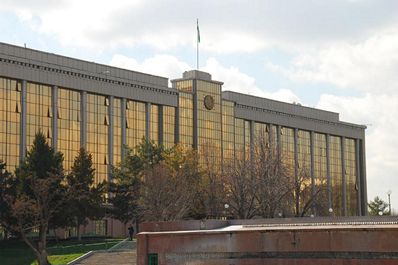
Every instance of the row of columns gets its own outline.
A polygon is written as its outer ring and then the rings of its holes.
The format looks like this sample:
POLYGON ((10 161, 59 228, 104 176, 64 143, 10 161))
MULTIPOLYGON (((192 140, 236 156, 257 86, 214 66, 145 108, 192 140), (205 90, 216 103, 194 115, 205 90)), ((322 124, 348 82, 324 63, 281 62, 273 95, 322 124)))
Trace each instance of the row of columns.
MULTIPOLYGON (((22 79, 21 95, 20 93, 21 107, 20 146, 20 157, 21 161, 25 156, 26 158, 27 144, 27 81, 22 79)), ((108 108, 108 122, 109 120, 108 129, 108 162, 109 166, 108 169, 108 176, 111 176, 111 167, 114 162, 113 158, 114 152, 114 96, 108 96, 109 103, 108 108)), ((51 122, 52 134, 51 145, 57 152, 58 130, 58 86, 52 86, 51 93, 51 109, 53 114, 51 122)), ((80 146, 87 148, 87 91, 80 91, 80 115, 81 119, 80 126, 80 146)), ((121 142, 121 155, 123 160, 125 155, 124 148, 127 144, 126 137, 127 136, 126 129, 126 113, 127 99, 122 97, 121 102, 121 142)), ((151 123, 151 103, 145 103, 146 123, 145 134, 147 139, 150 139, 151 123)), ((158 117, 159 127, 158 129, 159 135, 158 139, 159 143, 163 142, 163 106, 159 105, 159 119, 158 117)))
MULTIPOLYGON (((365 159, 364 148, 364 144, 363 140, 357 139, 355 140, 356 160, 356 172, 357 177, 356 182, 358 186, 357 201, 358 199, 358 215, 366 215, 367 213, 366 178, 364 164, 365 159)), ((345 216, 347 215, 347 189, 345 165, 345 137, 341 136, 341 152, 342 182, 341 186, 342 190, 342 212, 337 214, 345 216)), ((330 134, 326 134, 326 169, 328 193, 328 208, 333 209, 334 205, 332 204, 333 200, 331 181, 330 156, 330 134)), ((311 164, 310 171, 313 197, 315 194, 315 154, 314 150, 315 142, 315 132, 310 130, 310 160, 311 164)), ((272 126, 276 126, 276 133, 277 151, 280 155, 282 151, 281 130, 281 126, 277 125, 269 124, 269 141, 271 149, 275 137, 272 132, 272 126)), ((299 162, 298 153, 298 136, 299 128, 294 128, 294 158, 295 164, 294 169, 295 179, 297 182, 299 173, 298 166, 299 162)), ((251 152, 253 152, 254 142, 254 131, 255 121, 250 121, 250 138, 251 152)), ((314 207, 312 207, 312 208, 314 212, 314 207)))
MULTIPOLYGON (((363 215, 367 213, 366 200, 365 150, 364 141, 356 138, 356 161, 357 183, 360 187, 358 189, 358 214, 363 215)), ((26 102, 27 96, 27 81, 23 79, 21 93, 21 109, 20 154, 21 158, 26 157, 26 142, 27 106, 26 102)), ((109 164, 113 166, 114 122, 114 97, 109 95, 109 101, 108 112, 109 116, 108 137, 108 148, 109 164)), ((80 138, 81 146, 86 148, 87 138, 87 91, 81 91, 81 109, 80 138)), ((58 110, 58 87, 53 85, 52 90, 52 126, 53 135, 52 138, 52 144, 53 148, 57 149, 58 130, 58 119, 56 114, 58 110)), ((347 193, 346 191, 345 160, 345 137, 341 137, 342 176, 343 181, 342 186, 343 195, 342 202, 343 215, 347 215, 346 197, 347 193)), ((328 198, 329 208, 333 208, 332 201, 332 190, 330 176, 330 157, 329 153, 330 147, 330 135, 326 133, 326 149, 327 171, 328 198)), ((122 149, 126 144, 126 109, 127 101, 124 97, 121 101, 121 127, 122 149)), ((311 182, 313 186, 312 191, 315 192, 314 183, 315 185, 314 152, 314 131, 310 131, 310 137, 311 171, 311 182)), ((146 103, 145 107, 146 123, 146 138, 150 140, 151 124, 151 103, 146 103)), ((294 129, 294 143, 295 177, 298 178, 298 128, 294 129)), ((161 143, 163 140, 163 107, 159 104, 159 116, 158 120, 159 124, 159 137, 157 140, 161 143)), ((194 147, 198 148, 195 118, 197 114, 195 110, 196 100, 194 96, 193 100, 194 106, 194 119, 193 129, 194 135, 193 139, 194 147)), ((281 125, 276 125, 277 130, 276 137, 278 148, 278 152, 281 152, 282 144, 280 133, 281 129, 281 125)), ((250 132, 251 146, 253 147, 254 143, 254 127, 255 121, 250 121, 250 132)), ((273 143, 273 134, 271 128, 269 131, 269 140, 271 146, 273 143)), ((178 142, 178 118, 176 118, 176 131, 175 141, 178 142)), ((176 117, 178 117, 178 108, 176 108, 176 117)), ((124 153, 122 150, 122 160, 124 157, 124 153)), ((109 165, 109 173, 112 167, 109 165)), ((251 148, 252 153, 254 148, 251 148)))

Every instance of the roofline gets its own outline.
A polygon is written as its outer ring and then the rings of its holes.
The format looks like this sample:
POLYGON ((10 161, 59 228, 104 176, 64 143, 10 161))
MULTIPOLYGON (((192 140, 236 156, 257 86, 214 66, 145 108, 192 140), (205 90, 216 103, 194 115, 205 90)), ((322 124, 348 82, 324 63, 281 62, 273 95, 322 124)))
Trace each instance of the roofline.
POLYGON ((3 45, 12 47, 20 49, 24 49, 32 51, 50 55, 55 56, 57 56, 69 59, 86 63, 98 65, 99 66, 111 68, 121 70, 132 72, 139 74, 155 77, 164 79, 169 80, 169 78, 157 75, 150 74, 146 73, 119 67, 109 65, 101 63, 96 62, 92 62, 85 60, 59 54, 53 53, 31 48, 19 46, 18 45, 1 42, 0 41, 0 45, 3 45))

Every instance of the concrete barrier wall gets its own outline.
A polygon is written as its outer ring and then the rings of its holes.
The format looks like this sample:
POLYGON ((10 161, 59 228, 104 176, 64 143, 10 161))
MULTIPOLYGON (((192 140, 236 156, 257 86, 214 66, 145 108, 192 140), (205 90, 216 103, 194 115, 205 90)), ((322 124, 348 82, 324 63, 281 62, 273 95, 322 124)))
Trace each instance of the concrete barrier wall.
POLYGON ((370 228, 296 229, 292 228, 280 230, 267 230, 223 231, 209 231, 142 233, 138 235, 137 265, 148 265, 147 257, 148 253, 157 253, 159 265, 170 265, 185 264, 194 265, 205 264, 230 265, 283 264, 343 264, 347 265, 362 264, 377 265, 398 264, 398 229, 396 225, 392 228, 370 228))
POLYGON ((229 222, 225 220, 188 220, 184 221, 160 222, 147 222, 139 224, 139 232, 151 232, 172 231, 183 231, 202 230, 215 229, 227 226, 229 222))

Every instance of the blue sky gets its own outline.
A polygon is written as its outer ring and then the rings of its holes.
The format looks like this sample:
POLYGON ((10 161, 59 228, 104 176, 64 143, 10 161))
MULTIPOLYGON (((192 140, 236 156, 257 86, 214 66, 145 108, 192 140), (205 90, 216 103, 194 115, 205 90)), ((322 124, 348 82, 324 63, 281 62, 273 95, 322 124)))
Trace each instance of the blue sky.
POLYGON ((199 18, 201 36, 200 51, 200 69, 211 73, 214 79, 225 82, 224 89, 267 97, 287 102, 299 102, 304 105, 339 112, 341 120, 368 125, 366 137, 367 156, 368 192, 370 199, 377 195, 387 199, 387 190, 392 190, 392 206, 398 210, 398 139, 395 135, 398 130, 398 32, 398 1, 394 0, 259 0, 245 1, 241 0, 195 1, 167 0, 158 1, 148 0, 62 0, 56 1, 0 0, 0 41, 45 51, 168 77, 172 79, 180 77, 182 72, 196 67, 196 18, 199 18))

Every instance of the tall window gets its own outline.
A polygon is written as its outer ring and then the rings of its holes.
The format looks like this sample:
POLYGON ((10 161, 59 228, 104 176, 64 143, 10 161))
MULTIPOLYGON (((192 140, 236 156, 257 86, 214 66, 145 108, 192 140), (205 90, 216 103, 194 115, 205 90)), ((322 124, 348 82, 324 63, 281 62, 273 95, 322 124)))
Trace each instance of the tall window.
POLYGON ((21 106, 20 99, 21 83, 18 81, 4 78, 0 78, 0 159, 7 163, 7 171, 13 171, 19 163, 20 128, 20 120, 21 106))
POLYGON ((48 144, 51 144, 52 132, 51 127, 52 123, 51 122, 53 114, 52 111, 51 96, 52 92, 50 86, 39 84, 27 83, 27 144, 28 150, 33 143, 34 138, 36 133, 40 131, 46 136, 48 144))
POLYGON ((244 143, 245 141, 244 134, 244 120, 242 119, 235 118, 235 157, 240 160, 244 158, 244 151, 245 147, 244 143))
POLYGON ((342 208, 342 167, 341 144, 341 137, 331 136, 330 139, 329 149, 330 151, 330 174, 331 184, 332 202, 332 206, 333 210, 336 215, 343 215, 342 208))
POLYGON ((114 98, 113 107, 113 164, 116 165, 121 162, 122 139, 121 134, 121 100, 117 98, 114 98))
POLYGON ((80 123, 81 119, 80 115, 80 93, 72 90, 58 88, 58 110, 56 114, 58 121, 58 139, 57 143, 59 151, 63 153, 64 157, 64 169, 68 172, 73 164, 74 160, 77 155, 80 148, 80 123))
POLYGON ((356 158, 355 139, 345 139, 345 166, 346 188, 347 214, 353 216, 358 215, 358 201, 357 197, 358 193, 356 165, 356 158))
POLYGON ((256 122, 254 127, 254 145, 256 153, 257 153, 264 150, 258 150, 267 148, 266 149, 270 147, 269 138, 269 125, 262 123, 260 123, 256 122))
POLYGON ((222 120, 223 142, 223 160, 229 160, 233 158, 234 156, 234 104, 233 102, 223 101, 222 104, 222 120))
POLYGON ((297 157, 298 159, 297 164, 298 172, 297 172, 300 185, 301 192, 300 201, 300 211, 302 211, 305 204, 309 202, 311 198, 312 187, 311 168, 311 157, 310 146, 311 148, 310 141, 310 132, 306 131, 299 130, 297 137, 297 153, 298 151, 297 157), (306 191, 303 190, 306 189, 306 191))
POLYGON ((311 164, 310 141, 310 134, 308 131, 304 131, 300 130, 299 129, 297 139, 298 137, 298 164, 299 172, 305 173, 309 176, 310 176, 311 164))
POLYGON ((179 93, 179 143, 183 146, 187 148, 192 148, 193 146, 193 109, 192 94, 186 93, 181 93, 183 92, 179 93))
POLYGON ((151 110, 150 115, 151 113, 150 126, 150 140, 154 142, 155 144, 159 144, 159 106, 157 105, 151 104, 151 110))
POLYGON ((280 132, 281 134, 282 154, 282 158, 284 162, 285 162, 288 169, 293 172, 294 167, 295 165, 295 161, 294 157, 295 153, 294 146, 294 129, 285 127, 282 127, 280 132))
POLYGON ((145 103, 133 101, 128 101, 126 107, 126 141, 127 145, 131 148, 135 148, 146 136, 146 122, 145 103))
POLYGON ((251 154, 251 125, 250 121, 246 121, 245 119, 244 124, 244 139, 245 139, 244 143, 245 149, 244 147, 245 155, 246 159, 249 159, 251 154))
POLYGON ((164 147, 169 148, 173 147, 174 146, 175 138, 175 108, 173 107, 167 106, 163 106, 163 143, 164 147))
POLYGON ((87 151, 91 153, 93 157, 93 165, 96 169, 95 182, 97 184, 107 179, 108 173, 107 169, 108 167, 108 136, 109 116, 108 118, 109 99, 104 96, 91 94, 87 94, 87 151))
POLYGON ((321 207, 318 211, 317 215, 324 215, 328 214, 328 210, 326 204, 328 200, 327 183, 327 167, 326 144, 326 135, 317 133, 315 133, 314 136, 314 178, 317 191, 320 190, 320 194, 318 196, 318 201, 323 202, 323 206, 325 212, 320 212, 321 207))

